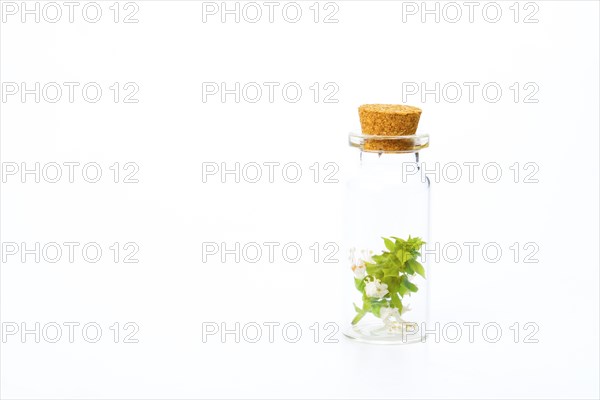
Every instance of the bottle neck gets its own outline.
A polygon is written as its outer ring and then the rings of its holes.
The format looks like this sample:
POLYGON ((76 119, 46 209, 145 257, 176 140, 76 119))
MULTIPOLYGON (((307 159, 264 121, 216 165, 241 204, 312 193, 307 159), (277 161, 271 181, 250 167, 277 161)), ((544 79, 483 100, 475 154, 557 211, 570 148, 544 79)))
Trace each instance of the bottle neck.
POLYGON ((419 152, 405 153, 383 153, 367 152, 361 151, 360 156, 361 168, 370 169, 403 170, 401 169, 407 164, 419 164, 419 152))
POLYGON ((393 182, 398 182, 414 184, 428 183, 427 179, 423 179, 422 175, 418 173, 421 170, 419 156, 419 152, 405 153, 383 153, 365 152, 361 151, 360 156, 360 163, 359 174, 364 177, 368 177, 369 182, 378 182, 382 184, 393 182))

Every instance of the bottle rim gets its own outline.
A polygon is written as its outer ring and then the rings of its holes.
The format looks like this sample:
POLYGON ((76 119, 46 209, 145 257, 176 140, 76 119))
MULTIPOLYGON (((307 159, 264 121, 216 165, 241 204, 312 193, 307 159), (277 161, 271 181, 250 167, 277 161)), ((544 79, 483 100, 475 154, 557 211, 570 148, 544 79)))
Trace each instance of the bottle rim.
POLYGON ((364 152, 387 153, 412 153, 417 152, 425 148, 429 147, 429 135, 421 133, 410 135, 398 135, 394 136, 380 135, 369 135, 359 132, 353 131, 348 134, 349 146, 358 148, 364 152))

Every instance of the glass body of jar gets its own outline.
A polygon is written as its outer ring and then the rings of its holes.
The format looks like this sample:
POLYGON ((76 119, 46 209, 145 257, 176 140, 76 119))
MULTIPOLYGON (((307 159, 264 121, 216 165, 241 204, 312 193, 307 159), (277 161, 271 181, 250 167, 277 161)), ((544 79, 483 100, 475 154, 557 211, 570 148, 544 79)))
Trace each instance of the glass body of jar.
POLYGON ((421 135, 419 139, 422 145, 399 152, 387 152, 365 151, 361 145, 352 144, 360 148, 360 167, 355 175, 347 182, 345 228, 345 243, 350 252, 349 264, 344 263, 347 272, 343 283, 345 287, 344 317, 348 324, 344 332, 348 338, 363 342, 383 344, 405 344, 425 341, 425 326, 428 316, 428 292, 429 270, 419 255, 429 235, 429 224, 430 184, 419 163, 419 150, 427 146, 428 137, 421 135))

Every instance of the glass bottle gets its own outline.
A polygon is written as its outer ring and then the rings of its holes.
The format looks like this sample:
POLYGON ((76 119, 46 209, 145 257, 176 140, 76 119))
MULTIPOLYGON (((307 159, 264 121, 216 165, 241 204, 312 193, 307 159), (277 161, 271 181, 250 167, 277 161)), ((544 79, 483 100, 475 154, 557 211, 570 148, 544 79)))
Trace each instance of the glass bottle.
POLYGON ((428 267, 421 262, 419 250, 428 237, 429 225, 429 181, 422 173, 419 163, 420 151, 428 146, 429 140, 427 135, 372 135, 360 133, 351 133, 349 139, 350 145, 359 149, 360 167, 354 177, 347 182, 347 208, 345 238, 350 254, 346 277, 345 316, 348 326, 344 333, 348 338, 364 342, 387 344, 401 344, 425 341, 424 332, 428 314, 428 267))

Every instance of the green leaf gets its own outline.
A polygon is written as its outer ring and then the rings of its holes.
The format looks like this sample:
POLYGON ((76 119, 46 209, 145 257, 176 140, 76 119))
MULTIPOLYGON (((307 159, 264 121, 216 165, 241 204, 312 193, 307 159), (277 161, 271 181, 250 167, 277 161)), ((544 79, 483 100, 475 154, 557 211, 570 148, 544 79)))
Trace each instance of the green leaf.
POLYGON ((408 252, 402 249, 396 252, 396 255, 399 261, 403 264, 408 260, 412 258, 412 255, 408 252))
POLYGON ((376 264, 366 263, 365 266, 366 266, 366 270, 368 275, 374 275, 378 272, 380 271, 381 267, 376 264))
POLYGON ((402 297, 409 291, 405 286, 401 284, 398 289, 398 294, 402 297))
POLYGON ((356 325, 365 315, 367 313, 363 312, 359 312, 352 321, 352 325, 356 325))
POLYGON ((386 248, 391 252, 393 252, 395 249, 395 244, 391 240, 387 238, 383 238, 385 245, 386 248))
POLYGON ((364 311, 360 308, 354 303, 353 304, 354 308, 357 313, 360 313, 364 311))
POLYGON ((400 238, 394 237, 391 238, 395 239, 395 245, 398 247, 403 247, 405 245, 406 241, 400 238))
POLYGON ((371 312, 377 317, 380 317, 380 308, 386 304, 384 303, 379 302, 375 303, 376 302, 372 303, 372 308, 371 312))
POLYGON ((390 277, 384 278, 384 283, 388 285, 388 289, 389 293, 393 296, 393 294, 398 292, 400 290, 401 286, 401 278, 398 276, 393 276, 395 277, 390 277))
POLYGON ((366 284, 364 279, 359 279, 355 278, 354 280, 355 282, 355 286, 357 289, 358 290, 362 292, 364 291, 365 284, 366 284))
POLYGON ((393 295, 391 301, 392 305, 396 307, 399 311, 401 314, 403 307, 402 303, 400 299, 397 295, 393 295))
POLYGON ((406 278, 401 281, 402 286, 406 287, 409 291, 413 292, 417 292, 418 290, 417 286, 412 283, 407 279, 406 278))
POLYGON ((376 255, 372 256, 373 261, 375 261, 375 263, 381 263, 386 261, 387 260, 387 256, 385 255, 376 255))
POLYGON ((393 295, 391 299, 391 304, 397 308, 398 308, 399 304, 401 307, 401 301, 399 296, 397 295, 393 295))
POLYGON ((399 275, 399 267, 397 266, 393 266, 391 267, 382 269, 383 275, 383 279, 387 278, 388 277, 398 277, 399 275))
POLYGON ((363 295, 363 312, 370 312, 372 309, 372 305, 370 297, 369 299, 364 293, 363 295))
POLYGON ((424 267, 417 261, 412 259, 408 261, 408 264, 413 270, 424 278, 426 278, 425 273, 424 267))

